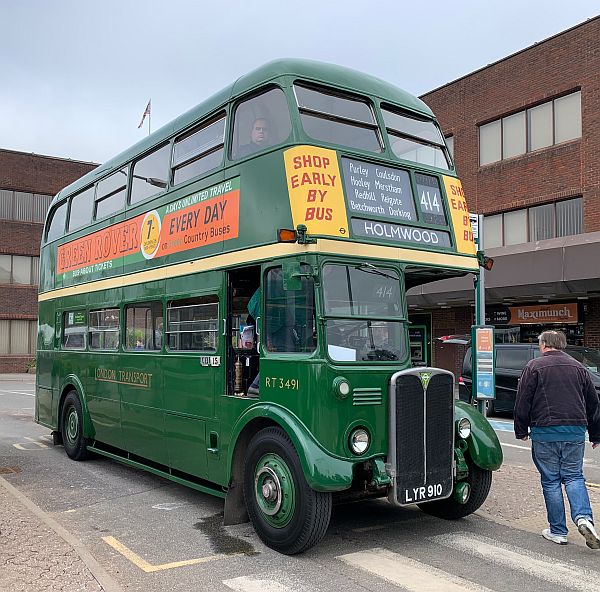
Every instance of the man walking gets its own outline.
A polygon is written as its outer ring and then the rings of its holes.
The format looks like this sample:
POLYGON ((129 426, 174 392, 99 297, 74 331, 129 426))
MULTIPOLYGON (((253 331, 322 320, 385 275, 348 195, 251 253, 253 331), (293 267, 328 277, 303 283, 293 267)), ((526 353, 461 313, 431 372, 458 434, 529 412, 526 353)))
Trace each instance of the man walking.
POLYGON ((557 331, 545 331, 538 336, 539 345, 542 356, 532 360, 527 364, 521 376, 516 397, 514 420, 515 437, 524 441, 531 437, 533 461, 539 472, 548 516, 549 528, 542 531, 543 538, 558 544, 567 544, 567 530, 562 489, 563 483, 569 501, 571 516, 579 531, 584 537, 589 548, 600 549, 600 540, 594 526, 591 506, 583 474, 583 463, 586 426, 593 449, 600 443, 600 402, 588 372, 585 367, 563 351, 566 346, 565 334, 557 331))

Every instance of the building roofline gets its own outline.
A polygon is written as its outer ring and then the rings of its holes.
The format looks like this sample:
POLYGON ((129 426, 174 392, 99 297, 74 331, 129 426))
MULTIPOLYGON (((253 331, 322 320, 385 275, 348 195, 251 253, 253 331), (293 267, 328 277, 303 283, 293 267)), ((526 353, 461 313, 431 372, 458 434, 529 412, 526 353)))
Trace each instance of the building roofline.
POLYGON ((77 164, 81 164, 88 165, 96 167, 98 163, 67 158, 55 156, 45 155, 32 152, 26 152, 12 149, 0 148, 0 154, 4 153, 17 154, 17 155, 30 156, 47 159, 63 161, 70 162, 77 164))
POLYGON ((562 35, 569 33, 575 29, 584 26, 593 21, 600 19, 600 15, 592 17, 567 29, 526 47, 515 52, 498 60, 471 72, 424 93, 418 96, 420 99, 467 78, 499 64, 542 44, 546 43, 562 35))

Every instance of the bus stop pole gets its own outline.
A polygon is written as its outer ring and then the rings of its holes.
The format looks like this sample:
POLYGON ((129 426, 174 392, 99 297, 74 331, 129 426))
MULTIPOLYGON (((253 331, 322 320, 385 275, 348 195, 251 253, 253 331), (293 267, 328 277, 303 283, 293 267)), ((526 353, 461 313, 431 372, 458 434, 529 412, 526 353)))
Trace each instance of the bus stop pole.
MULTIPOLYGON (((476 286, 477 292, 476 297, 477 307, 476 305, 477 317, 476 322, 480 325, 486 325, 486 316, 485 312, 486 308, 485 301, 485 269, 481 266, 479 269, 479 277, 476 286)), ((484 243, 483 215, 479 214, 477 224, 477 250, 483 250, 484 243)), ((486 415, 486 400, 478 400, 477 404, 478 410, 481 414, 486 415)))

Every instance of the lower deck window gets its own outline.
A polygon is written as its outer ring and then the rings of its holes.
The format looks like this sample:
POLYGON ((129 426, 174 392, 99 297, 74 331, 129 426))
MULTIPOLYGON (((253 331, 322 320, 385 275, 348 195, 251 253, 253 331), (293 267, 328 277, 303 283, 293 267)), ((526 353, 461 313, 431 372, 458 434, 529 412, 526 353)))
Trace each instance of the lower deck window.
POLYGON ((213 295, 182 300, 172 301, 167 306, 167 328, 166 332, 168 349, 175 351, 197 351, 216 352, 218 343, 218 297, 213 295))
POLYGON ((119 343, 119 308, 113 308, 109 309, 103 309, 89 312, 89 348, 97 350, 114 350, 118 349, 119 343))

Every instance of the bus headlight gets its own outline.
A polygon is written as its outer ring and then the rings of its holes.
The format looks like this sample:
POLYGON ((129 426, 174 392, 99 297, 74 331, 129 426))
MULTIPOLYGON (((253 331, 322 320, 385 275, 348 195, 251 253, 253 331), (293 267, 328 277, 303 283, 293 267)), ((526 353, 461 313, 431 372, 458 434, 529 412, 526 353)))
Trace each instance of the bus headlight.
POLYGON ((350 387, 349 383, 346 378, 342 377, 336 377, 333 382, 332 389, 334 396, 340 399, 346 399, 350 392, 350 387))
POLYGON ((459 420, 457 427, 458 434, 460 438, 465 439, 469 437, 471 433, 471 424, 468 418, 463 418, 459 420))
POLYGON ((349 443, 350 450, 357 455, 361 455, 365 453, 369 446, 370 442, 370 438, 368 432, 363 428, 356 429, 350 434, 349 443))

